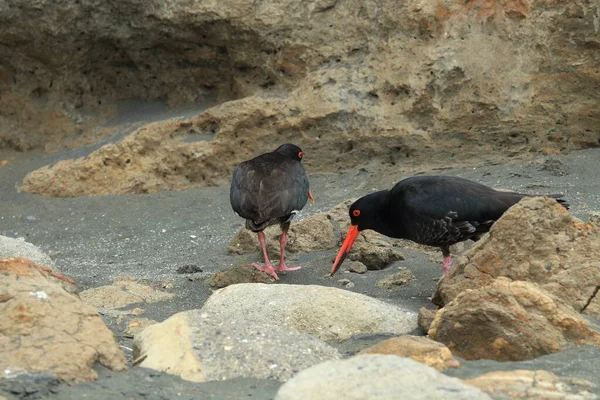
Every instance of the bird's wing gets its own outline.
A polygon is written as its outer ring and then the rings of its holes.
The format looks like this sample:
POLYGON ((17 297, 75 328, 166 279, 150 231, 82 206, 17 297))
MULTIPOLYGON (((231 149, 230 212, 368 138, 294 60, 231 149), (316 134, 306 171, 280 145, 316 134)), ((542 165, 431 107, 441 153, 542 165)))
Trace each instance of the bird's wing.
POLYGON ((496 220, 511 206, 519 201, 524 195, 512 192, 501 192, 475 182, 464 180, 454 180, 448 179, 428 183, 421 185, 415 185, 407 187, 402 190, 404 201, 409 211, 438 220, 450 218, 457 224, 461 221, 480 223, 496 220))
POLYGON ((308 198, 308 181, 302 165, 298 162, 283 162, 274 168, 261 172, 242 162, 234 171, 230 194, 230 198, 234 211, 243 217, 258 222, 286 216, 290 214, 295 210, 299 210, 303 208, 308 198))

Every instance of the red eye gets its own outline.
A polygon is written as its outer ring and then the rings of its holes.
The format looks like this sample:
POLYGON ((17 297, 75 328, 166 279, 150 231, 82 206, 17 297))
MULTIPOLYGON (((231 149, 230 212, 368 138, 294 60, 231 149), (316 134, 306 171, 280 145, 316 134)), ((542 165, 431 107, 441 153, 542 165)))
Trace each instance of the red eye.
POLYGON ((361 214, 360 210, 356 209, 358 210, 354 210, 352 213, 353 216, 356 217, 360 216, 360 212, 361 214))
POLYGON ((303 155, 303 153, 301 150, 298 154, 298 158, 301 159, 302 159, 303 155))

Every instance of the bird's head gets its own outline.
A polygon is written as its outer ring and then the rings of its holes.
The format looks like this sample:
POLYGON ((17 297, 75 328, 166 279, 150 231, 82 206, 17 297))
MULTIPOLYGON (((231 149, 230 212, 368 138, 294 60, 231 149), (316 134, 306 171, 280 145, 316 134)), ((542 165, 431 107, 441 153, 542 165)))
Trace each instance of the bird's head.
POLYGON ((362 230, 369 229, 379 230, 381 218, 380 214, 386 211, 384 201, 388 198, 384 195, 389 191, 385 190, 369 194, 359 199, 352 204, 349 209, 350 225, 348 232, 334 262, 330 275, 332 277, 339 268, 349 253, 354 242, 362 230))
POLYGON ((304 154, 301 148, 293 144, 283 144, 277 148, 274 152, 284 156, 284 157, 299 161, 303 160, 302 159, 304 154))

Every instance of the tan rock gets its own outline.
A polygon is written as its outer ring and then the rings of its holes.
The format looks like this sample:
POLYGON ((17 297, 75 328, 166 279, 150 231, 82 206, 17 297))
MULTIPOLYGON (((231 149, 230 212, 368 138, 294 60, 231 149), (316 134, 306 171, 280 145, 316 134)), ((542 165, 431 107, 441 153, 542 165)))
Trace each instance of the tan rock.
POLYGON ((405 269, 387 276, 381 279, 376 282, 376 286, 386 289, 391 290, 397 290, 404 286, 408 285, 414 278, 414 277, 410 270, 405 269))
POLYGON ((241 283, 271 283, 275 281, 269 274, 259 271, 251 265, 245 264, 240 265, 235 265, 224 271, 219 272, 206 280, 206 284, 211 288, 216 290, 231 285, 241 283))
POLYGON ((385 340, 373 346, 359 352, 359 354, 392 354, 404 357, 408 357, 416 361, 434 368, 438 370, 444 370, 448 368, 458 368, 460 364, 458 360, 454 359, 449 349, 443 344, 424 337, 416 336, 401 336, 385 340))
POLYGON ((145 284, 139 282, 134 278, 127 276, 119 276, 115 278, 113 285, 104 286, 93 288, 83 291, 79 294, 80 298, 86 303, 99 309, 112 310, 122 308, 135 303, 152 303, 170 299, 176 296, 172 293, 159 291, 145 284))
POLYGON ((349 263, 347 270, 358 274, 362 274, 366 273, 368 269, 367 268, 364 264, 358 261, 353 261, 349 263))
POLYGON ((438 311, 436 308, 436 310, 428 309, 422 306, 419 310, 418 321, 418 325, 424 332, 428 332, 435 317, 438 311))
POLYGON ((525 399, 548 400, 562 399, 577 400, 589 400, 596 399, 599 397, 589 391, 594 385, 589 382, 584 380, 565 377, 559 377, 550 372, 542 370, 513 370, 511 371, 495 371, 470 379, 463 382, 476 387, 497 399, 525 399))
POLYGON ((465 290, 438 312, 428 332, 429 338, 446 344, 454 355, 467 359, 493 359, 498 361, 525 360, 560 351, 562 347, 568 344, 586 344, 600 346, 600 326, 594 326, 559 298, 536 285, 530 282, 514 281, 501 277, 483 288, 465 290))
POLYGON ((96 361, 113 370, 126 370, 125 359, 111 332, 94 309, 80 301, 78 297, 65 291, 54 278, 62 281, 71 279, 55 273, 26 259, 1 259, 0 264, 0 276, 4 284, 0 288, 0 376, 10 376, 21 371, 34 372, 48 372, 64 380, 85 381, 96 379, 97 375, 92 366, 96 361))
POLYGON ((505 276, 515 280, 535 282, 547 291, 558 297, 578 311, 600 317, 600 311, 594 298, 600 285, 600 227, 590 223, 585 223, 572 216, 554 200, 545 198, 526 198, 508 210, 492 227, 490 234, 485 236, 459 258, 451 270, 439 283, 434 299, 437 304, 445 304, 454 299, 464 290, 482 287, 491 283, 496 277, 505 276))

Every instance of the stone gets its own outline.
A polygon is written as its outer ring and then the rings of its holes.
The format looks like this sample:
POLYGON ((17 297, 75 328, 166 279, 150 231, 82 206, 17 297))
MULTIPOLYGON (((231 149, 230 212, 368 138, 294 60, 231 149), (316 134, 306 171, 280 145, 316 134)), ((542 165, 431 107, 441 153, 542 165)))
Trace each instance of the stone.
POLYGON ((550 372, 542 370, 513 370, 511 371, 496 371, 487 373, 464 381, 466 383, 480 389, 496 399, 536 399, 551 400, 555 399, 586 400, 598 399, 598 396, 589 390, 594 386, 591 382, 585 380, 566 377, 560 377, 550 372))
POLYGON ((561 299, 576 310, 600 318, 600 308, 597 299, 597 289, 600 285, 600 227, 591 223, 585 223, 571 215, 553 199, 537 197, 524 199, 507 211, 492 227, 489 234, 484 236, 459 258, 449 272, 439 282, 433 301, 440 305, 447 304, 465 290, 488 286, 495 278, 504 276, 516 281, 531 281, 561 299))
POLYGON ((438 312, 428 332, 429 338, 446 344, 454 355, 468 360, 481 359, 491 359, 499 361, 516 361, 532 359, 542 355, 560 351, 567 345, 583 344, 600 346, 600 327, 587 320, 562 300, 533 283, 522 281, 512 281, 501 276, 486 287, 465 290, 438 312))
POLYGON ((391 354, 403 357, 407 357, 418 362, 442 371, 448 368, 456 368, 460 367, 460 362, 453 357, 449 349, 443 344, 421 336, 412 336, 408 335, 388 339, 359 352, 359 354, 391 354))
POLYGON ((49 373, 67 381, 89 381, 98 378, 93 366, 97 362, 115 371, 126 370, 125 358, 111 332, 94 309, 80 301, 78 297, 64 290, 61 284, 55 280, 71 279, 49 273, 47 268, 36 265, 33 261, 21 258, 0 259, 0 278, 4 284, 0 288, 0 377, 10 377, 23 373, 49 373))
POLYGON ((255 284, 237 284, 218 290, 211 295, 202 308, 206 312, 215 312, 221 314, 226 319, 244 319, 249 323, 273 324, 297 330, 314 336, 322 340, 344 340, 356 335, 369 334, 405 334, 416 328, 417 315, 413 312, 364 295, 341 289, 314 285, 277 285, 255 284))
POLYGON ((46 266, 54 270, 55 266, 54 261, 45 253, 33 244, 27 242, 22 238, 16 239, 0 235, 0 258, 16 258, 23 257, 32 260, 35 264, 46 266))
POLYGON ((115 277, 113 284, 89 289, 82 291, 79 295, 84 302, 98 309, 111 310, 119 309, 137 303, 153 303, 170 299, 176 296, 172 293, 157 290, 143 283, 132 277, 123 275, 115 277))
POLYGON ((436 308, 436 310, 428 309, 422 306, 419 310, 418 321, 418 325, 425 333, 429 331, 431 325, 438 311, 436 308))
POLYGON ((59 162, 52 167, 34 171, 25 178, 22 190, 53 196, 74 196, 116 193, 143 193, 226 183, 234 165, 281 140, 295 139, 306 153, 306 160, 312 172, 353 168, 371 161, 404 166, 443 165, 460 147, 462 160, 486 160, 513 157, 529 158, 535 152, 558 152, 597 145, 597 89, 600 78, 593 72, 598 64, 597 14, 594 2, 468 2, 456 1, 368 2, 352 0, 343 4, 313 0, 291 6, 286 2, 257 3, 229 0, 218 2, 178 3, 169 8, 155 0, 142 13, 136 1, 94 4, 95 19, 89 21, 89 0, 48 6, 43 20, 38 20, 39 4, 16 0, 0 12, 4 62, 0 68, 0 146, 23 150, 34 148, 51 150, 97 141, 112 130, 98 127, 117 115, 119 103, 164 101, 170 106, 199 104, 212 107, 193 118, 146 124, 118 143, 106 145, 84 158, 59 162), (547 48, 563 49, 548 55, 547 48))
POLYGON ((251 265, 247 264, 240 265, 234 265, 224 271, 219 272, 206 280, 206 284, 212 289, 217 289, 226 287, 230 285, 241 283, 271 283, 275 281, 273 277, 266 273, 259 271, 251 265))
POLYGON ((397 290, 409 284, 414 278, 414 277, 410 270, 405 269, 387 276, 381 279, 376 282, 376 286, 386 289, 391 290, 397 290))
POLYGON ((350 262, 347 268, 348 271, 359 274, 363 274, 367 272, 367 267, 362 263, 358 261, 354 261, 350 262))
POLYGON ((352 288, 356 285, 349 279, 345 278, 337 280, 339 281, 337 282, 342 286, 349 289, 350 288, 352 288))
POLYGON ((339 352, 323 342, 311 336, 280 325, 264 324, 245 319, 231 319, 221 314, 200 310, 192 310, 176 314, 162 323, 151 325, 136 336, 134 340, 134 364, 144 367, 179 375, 184 379, 199 382, 240 378, 272 379, 286 381, 300 371, 323 361, 341 358, 339 352))
POLYGON ((406 259, 400 251, 388 244, 374 244, 357 240, 349 253, 348 258, 353 261, 358 261, 364 264, 368 270, 380 270, 386 268, 395 261, 406 259))
POLYGON ((391 355, 365 354, 342 360, 328 361, 302 371, 282 386, 275 396, 275 400, 293 400, 308 399, 331 400, 344 399, 353 400, 428 399, 473 399, 490 400, 489 396, 475 387, 466 384, 457 379, 446 376, 432 368, 407 358, 391 355))

